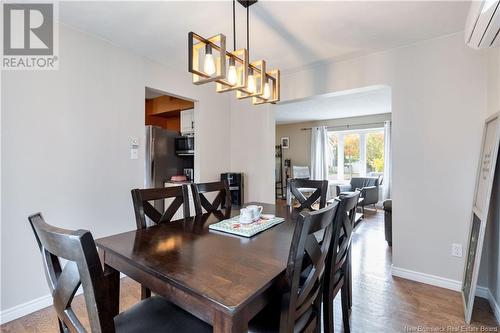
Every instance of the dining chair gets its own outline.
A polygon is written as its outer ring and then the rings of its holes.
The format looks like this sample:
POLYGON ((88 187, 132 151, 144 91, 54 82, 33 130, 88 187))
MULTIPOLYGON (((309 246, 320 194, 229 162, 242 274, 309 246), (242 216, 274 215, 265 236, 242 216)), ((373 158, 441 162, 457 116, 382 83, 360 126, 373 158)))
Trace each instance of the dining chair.
POLYGON ((78 287, 82 286, 91 332, 95 333, 170 332, 212 332, 212 327, 171 303, 161 296, 154 296, 140 302, 118 315, 119 283, 119 276, 117 272, 108 268, 103 270, 92 235, 89 231, 83 230, 72 231, 59 228, 47 224, 40 213, 28 217, 42 256, 45 273, 53 299, 53 305, 58 317, 59 329, 61 333, 76 332, 88 332, 72 308, 72 302, 78 287), (65 267, 61 266, 60 259, 67 260, 65 267))
POLYGON ((305 209, 314 210, 313 206, 319 199, 319 209, 324 208, 326 204, 326 200, 328 189, 328 180, 319 180, 297 179, 292 179, 289 183, 291 195, 292 195, 296 198, 300 205, 297 209, 301 210, 305 209), (303 193, 311 193, 307 196, 303 193))
POLYGON ((183 218, 190 216, 188 193, 188 189, 186 185, 182 185, 180 186, 166 187, 162 188, 142 189, 133 189, 131 192, 134 206, 137 229, 143 229, 147 227, 146 218, 147 216, 154 224, 159 224, 172 221, 171 220, 179 208, 183 205, 183 218), (149 201, 170 199, 173 198, 173 200, 167 208, 162 212, 158 211, 149 201))
POLYGON ((329 254, 327 262, 327 268, 325 276, 325 287, 323 290, 323 315, 324 331, 329 333, 334 332, 334 298, 341 290, 342 315, 344 327, 344 332, 350 332, 349 315, 352 304, 352 283, 351 252, 352 234, 354 226, 356 212, 360 191, 347 194, 341 194, 339 198, 338 208, 335 216, 334 225, 339 225, 340 233, 338 244, 332 243, 329 250, 329 254))
MULTIPOLYGON (((181 205, 183 208, 183 218, 189 217, 190 213, 188 195, 188 189, 186 185, 181 185, 181 186, 147 189, 133 189, 131 193, 134 207, 137 230, 147 228, 146 216, 155 224, 169 223, 181 205), (173 198, 173 200, 167 208, 162 212, 158 211, 150 201, 170 199, 173 198)), ((141 300, 151 296, 151 291, 147 288, 143 286, 141 288, 141 300)))
POLYGON ((329 249, 334 235, 339 233, 334 231, 335 227, 333 223, 338 204, 337 202, 322 209, 312 212, 302 212, 296 221, 285 274, 280 292, 282 296, 269 304, 249 322, 249 332, 278 332, 282 333, 289 332, 319 332, 321 328, 321 305, 323 281, 329 249), (315 236, 319 231, 324 237, 319 240, 315 236))
POLYGON ((204 208, 209 213, 214 213, 224 209, 224 215, 227 219, 230 215, 232 206, 231 195, 228 182, 227 180, 224 180, 216 182, 204 183, 191 184, 196 215, 202 215, 204 208), (206 193, 218 192, 212 202, 208 201, 206 193))

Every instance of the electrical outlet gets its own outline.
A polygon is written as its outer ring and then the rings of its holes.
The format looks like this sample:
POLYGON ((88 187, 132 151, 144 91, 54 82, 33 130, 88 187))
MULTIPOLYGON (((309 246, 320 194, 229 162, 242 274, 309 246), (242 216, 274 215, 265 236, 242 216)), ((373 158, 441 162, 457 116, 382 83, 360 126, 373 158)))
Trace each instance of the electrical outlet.
POLYGON ((458 257, 462 257, 463 253, 462 252, 462 244, 454 243, 452 245, 452 256, 458 257))

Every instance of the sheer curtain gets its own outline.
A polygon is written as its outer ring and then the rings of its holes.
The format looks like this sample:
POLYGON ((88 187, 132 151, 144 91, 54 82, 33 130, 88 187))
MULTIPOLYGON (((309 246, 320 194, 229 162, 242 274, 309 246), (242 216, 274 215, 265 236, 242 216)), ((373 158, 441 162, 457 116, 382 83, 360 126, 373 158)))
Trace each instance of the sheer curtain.
POLYGON ((392 121, 385 121, 384 124, 384 172, 383 183, 382 200, 391 198, 392 176, 392 164, 391 166, 392 158, 392 151, 391 142, 392 132, 391 134, 392 128, 392 121))
POLYGON ((313 127, 311 130, 311 179, 316 180, 328 180, 328 134, 327 127, 323 126, 321 127, 313 127))

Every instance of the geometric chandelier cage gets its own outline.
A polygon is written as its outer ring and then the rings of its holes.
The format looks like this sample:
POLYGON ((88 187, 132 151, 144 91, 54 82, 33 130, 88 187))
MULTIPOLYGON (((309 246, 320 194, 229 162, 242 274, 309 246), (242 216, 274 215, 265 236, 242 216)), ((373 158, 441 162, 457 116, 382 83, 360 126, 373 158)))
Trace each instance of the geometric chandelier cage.
POLYGON ((226 38, 224 34, 220 34, 207 38, 201 36, 193 32, 188 33, 188 70, 192 75, 193 84, 198 85, 214 82, 216 83, 216 92, 221 93, 231 91, 236 91, 236 98, 241 99, 251 98, 254 105, 259 105, 269 103, 276 104, 280 99, 280 69, 267 70, 265 60, 249 61, 249 6, 257 2, 256 0, 238 0, 247 10, 247 48, 236 49, 235 22, 235 1, 233 0, 233 51, 228 51, 226 47, 226 38))

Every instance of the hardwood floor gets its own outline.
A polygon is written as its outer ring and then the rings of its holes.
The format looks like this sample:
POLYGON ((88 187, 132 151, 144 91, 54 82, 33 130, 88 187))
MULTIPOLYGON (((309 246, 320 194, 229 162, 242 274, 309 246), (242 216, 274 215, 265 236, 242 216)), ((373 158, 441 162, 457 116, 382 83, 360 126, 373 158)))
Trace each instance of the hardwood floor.
MULTIPOLYGON (((366 208, 366 219, 356 228, 353 238, 353 304, 351 316, 351 332, 358 332, 458 332, 462 331, 473 332, 491 331, 497 333, 500 329, 486 299, 477 298, 473 315, 473 322, 469 327, 464 324, 460 293, 391 276, 391 251, 384 239, 383 212, 376 213, 366 208)), ((56 316, 51 306, 29 315, 0 326, 1 332, 35 332, 39 333, 58 332, 56 316)), ((120 311, 127 309, 140 299, 140 286, 128 277, 121 280, 121 298, 120 311)), ((335 299, 335 314, 336 332, 342 332, 340 297, 335 299)), ((85 313, 85 308, 82 296, 76 296, 74 303, 74 307, 78 313, 85 313)))

